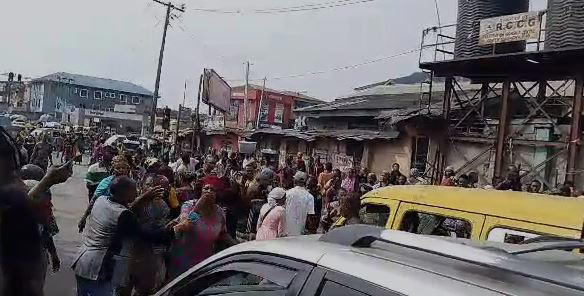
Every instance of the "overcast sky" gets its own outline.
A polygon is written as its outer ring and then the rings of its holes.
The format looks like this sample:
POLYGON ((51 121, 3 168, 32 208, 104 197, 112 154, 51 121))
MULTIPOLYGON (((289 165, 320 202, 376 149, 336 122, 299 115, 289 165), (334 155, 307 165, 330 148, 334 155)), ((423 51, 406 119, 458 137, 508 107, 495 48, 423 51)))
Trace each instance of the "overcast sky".
MULTIPOLYGON (((286 7, 340 0, 197 0, 183 0, 187 8, 180 20, 174 20, 168 34, 161 83, 161 105, 176 106, 182 101, 184 82, 188 79, 187 106, 193 106, 198 79, 203 68, 212 68, 228 79, 243 79, 245 60, 252 61, 251 78, 268 77, 267 86, 271 88, 301 91, 321 99, 330 100, 348 93, 355 87, 417 72, 418 54, 413 54, 352 69, 299 78, 275 80, 269 78, 322 70, 364 62, 417 48, 424 28, 437 25, 436 9, 433 0, 382 0, 314 11, 272 14, 254 14, 245 12, 258 8, 286 7), (193 8, 243 9, 242 14, 220 14, 197 11, 193 8)), ((19 0, 15 1, 3 1, 0 16, 2 43, 0 51, 0 73, 11 71, 33 77, 37 77, 59 71, 130 81, 153 90, 165 11, 164 7, 149 0, 19 0)), ((456 0, 438 0, 442 23, 454 23, 456 18, 456 0)), ((228 81, 232 86, 241 85, 243 81, 228 81)))

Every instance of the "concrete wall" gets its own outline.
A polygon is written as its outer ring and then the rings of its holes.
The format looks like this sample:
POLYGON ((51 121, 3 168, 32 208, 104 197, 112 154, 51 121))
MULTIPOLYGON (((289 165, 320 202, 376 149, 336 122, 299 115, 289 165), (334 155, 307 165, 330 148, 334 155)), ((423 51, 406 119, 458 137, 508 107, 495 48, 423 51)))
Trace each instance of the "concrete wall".
POLYGON ((385 170, 390 170, 393 163, 398 163, 401 168, 401 172, 406 175, 409 175, 409 171, 411 159, 411 138, 406 136, 390 141, 371 141, 369 144, 368 166, 371 172, 378 174, 385 170))

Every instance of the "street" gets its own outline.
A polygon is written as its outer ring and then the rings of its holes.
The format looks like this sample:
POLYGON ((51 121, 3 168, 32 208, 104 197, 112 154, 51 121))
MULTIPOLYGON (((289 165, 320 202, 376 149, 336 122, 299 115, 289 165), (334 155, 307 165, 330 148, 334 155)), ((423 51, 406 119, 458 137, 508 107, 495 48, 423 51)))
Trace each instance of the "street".
POLYGON ((54 238, 55 242, 61 262, 61 269, 58 273, 48 272, 45 287, 45 294, 48 296, 58 295, 69 296, 76 294, 75 276, 70 267, 81 241, 81 236, 77 230, 77 223, 87 205, 87 190, 85 186, 84 179, 87 168, 87 156, 83 165, 75 165, 73 175, 66 183, 55 186, 52 190, 54 208, 54 212, 59 226, 60 231, 54 238))

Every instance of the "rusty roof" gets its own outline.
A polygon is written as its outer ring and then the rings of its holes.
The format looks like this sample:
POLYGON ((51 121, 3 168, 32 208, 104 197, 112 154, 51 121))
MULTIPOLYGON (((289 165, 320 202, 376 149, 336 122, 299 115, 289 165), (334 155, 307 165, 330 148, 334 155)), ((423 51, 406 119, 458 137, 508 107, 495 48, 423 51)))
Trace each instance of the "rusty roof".
POLYGON ((300 131, 292 129, 259 129, 250 133, 249 136, 262 134, 277 135, 284 137, 292 137, 308 141, 313 141, 319 138, 333 138, 337 140, 345 140, 349 139, 358 141, 375 140, 375 139, 388 140, 396 139, 399 135, 399 131, 382 131, 358 129, 344 130, 316 130, 300 131))

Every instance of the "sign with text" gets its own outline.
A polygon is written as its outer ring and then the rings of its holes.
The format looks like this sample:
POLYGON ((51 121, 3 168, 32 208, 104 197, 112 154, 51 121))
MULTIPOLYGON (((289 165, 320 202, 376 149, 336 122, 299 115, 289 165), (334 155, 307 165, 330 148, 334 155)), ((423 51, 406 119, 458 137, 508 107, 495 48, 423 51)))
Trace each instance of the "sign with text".
POLYGON ((528 13, 523 13, 490 18, 481 20, 480 22, 479 45, 487 45, 528 40, 529 39, 537 39, 539 36, 541 27, 540 26, 540 12, 526 12, 528 13))
POLYGON ((344 172, 351 168, 354 168, 353 156, 348 156, 344 154, 333 154, 333 165, 334 167, 339 169, 343 172, 344 172))
POLYGON ((136 112, 136 105, 120 104, 115 104, 114 107, 114 112, 118 112, 135 114, 136 112))

